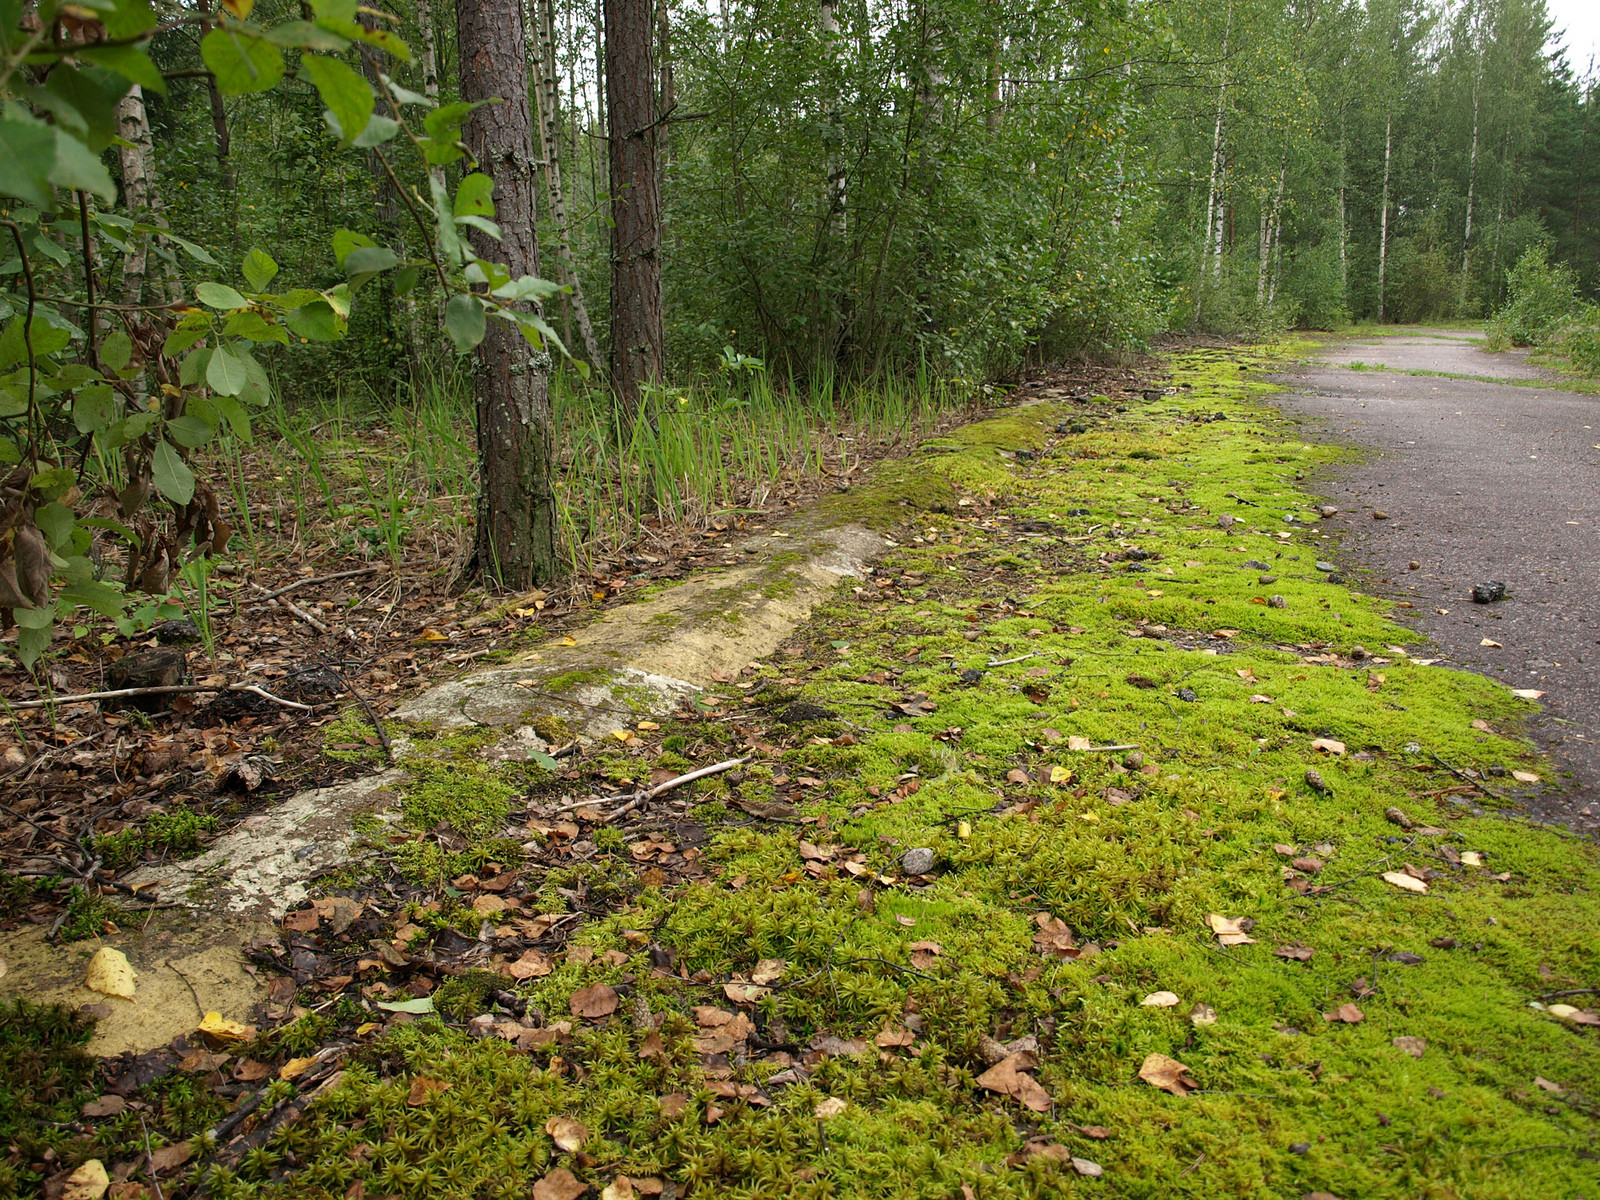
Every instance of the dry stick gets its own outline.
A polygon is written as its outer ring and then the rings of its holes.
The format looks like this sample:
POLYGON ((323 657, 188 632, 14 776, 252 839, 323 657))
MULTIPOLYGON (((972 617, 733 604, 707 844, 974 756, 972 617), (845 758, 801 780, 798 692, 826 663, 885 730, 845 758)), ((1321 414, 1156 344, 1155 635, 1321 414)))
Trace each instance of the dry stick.
POLYGON ((164 1196, 159 1183, 157 1171, 153 1156, 147 1127, 142 1113, 140 1113, 139 1118, 145 1146, 147 1161, 150 1173, 151 1185, 154 1190, 157 1200, 164 1200, 164 1196))
POLYGON ((363 709, 366 716, 374 728, 384 751, 386 763, 393 765, 394 755, 391 741, 380 718, 366 698, 354 687, 342 673, 335 668, 329 667, 327 669, 337 678, 347 692, 355 697, 363 709))
POLYGON ((1468 776, 1461 770, 1453 766, 1447 762, 1435 752, 1430 750, 1430 755, 1450 772, 1497 801, 1506 802, 1504 798, 1481 782, 1468 776))
POLYGON ((619 801, 627 801, 625 805, 611 814, 608 820, 613 820, 618 816, 647 801, 690 782, 737 767, 749 761, 752 755, 728 760, 681 775, 648 789, 606 797, 593 797, 556 808, 552 815, 619 801))
POLYGON ((1036 652, 1018 656, 1018 657, 1003 659, 992 659, 988 661, 987 666, 991 669, 1020 662, 1037 656, 1036 652))
POLYGON ((379 564, 366 567, 300 579, 273 591, 262 590, 265 594, 257 599, 270 600, 275 599, 301 587, 316 584, 363 576, 376 573, 385 568, 379 564))
POLYGON ((1139 749, 1138 744, 1114 744, 1116 745, 1095 746, 1091 746, 1075 751, 1068 747, 1069 751, 1076 752, 1109 752, 1139 749))
POLYGON ((292 602, 286 600, 281 602, 291 613, 312 627, 320 633, 325 634, 330 633, 330 627, 322 622, 300 607, 292 602))
POLYGON ((164 685, 85 693, 42 699, 10 702, 13 709, 29 709, 99 700, 162 694, 219 693, 226 692, 249 692, 284 707, 307 712, 314 711, 313 706, 291 701, 275 695, 255 685, 231 684, 222 686, 210 685, 164 685))

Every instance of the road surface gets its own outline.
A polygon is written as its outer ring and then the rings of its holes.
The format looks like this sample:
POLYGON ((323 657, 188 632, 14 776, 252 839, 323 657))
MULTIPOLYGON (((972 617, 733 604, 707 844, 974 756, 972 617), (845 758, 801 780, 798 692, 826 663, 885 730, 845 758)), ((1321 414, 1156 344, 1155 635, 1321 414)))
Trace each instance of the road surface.
POLYGON ((1529 731, 1563 771, 1563 787, 1529 803, 1530 815, 1600 835, 1600 398, 1527 384, 1551 379, 1517 354, 1487 354, 1471 331, 1416 329, 1377 337, 1330 342, 1310 363, 1285 378, 1291 388, 1277 397, 1280 408, 1305 425, 1305 433, 1363 447, 1366 461, 1333 469, 1320 488, 1343 512, 1324 526, 1330 533, 1342 527, 1345 561, 1373 572, 1377 591, 1414 604, 1400 613, 1454 662, 1519 687, 1545 690, 1544 709, 1529 731), (1492 579, 1506 582, 1510 597, 1490 606, 1472 603, 1471 588, 1492 579))

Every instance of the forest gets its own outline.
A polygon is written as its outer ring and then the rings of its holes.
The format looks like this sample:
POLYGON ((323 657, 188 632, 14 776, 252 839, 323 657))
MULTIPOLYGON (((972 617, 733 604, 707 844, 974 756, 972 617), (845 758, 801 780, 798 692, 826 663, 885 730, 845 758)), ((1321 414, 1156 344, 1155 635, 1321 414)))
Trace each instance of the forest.
POLYGON ((251 523, 239 451, 265 426, 288 463, 318 454, 305 414, 331 404, 375 423, 433 430, 370 486, 368 536, 395 550, 407 496, 478 494, 476 541, 464 565, 486 578, 526 584, 575 568, 640 518, 697 519, 763 493, 784 469, 805 469, 813 428, 871 433, 963 402, 1041 362, 1127 357, 1169 332, 1249 333, 1350 323, 1486 317, 1508 307, 1513 267, 1525 276, 1505 338, 1566 343, 1575 361, 1599 366, 1594 318, 1582 302, 1600 283, 1593 193, 1596 82, 1563 55, 1541 0, 1084 3, 799 3, 475 2, 448 8, 236 0, 217 9, 104 0, 87 6, 18 4, 4 17, 5 273, 0 454, 11 464, 0 554, 0 601, 19 618, 26 661, 48 642, 53 605, 86 605, 118 620, 251 523), (531 433, 507 442, 506 405, 530 407, 531 433), (491 377, 528 352, 528 366, 494 398, 491 377))

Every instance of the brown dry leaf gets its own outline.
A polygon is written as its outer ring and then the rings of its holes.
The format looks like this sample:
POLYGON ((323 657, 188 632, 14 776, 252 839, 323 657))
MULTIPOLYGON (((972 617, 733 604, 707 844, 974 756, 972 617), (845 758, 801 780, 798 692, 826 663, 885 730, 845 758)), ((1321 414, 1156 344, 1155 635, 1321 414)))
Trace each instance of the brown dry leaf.
POLYGON ((314 932, 318 927, 321 919, 315 908, 309 908, 287 914, 283 919, 283 926, 293 932, 306 933, 314 932))
POLYGON ((608 1016, 616 1011, 619 1001, 616 991, 608 985, 596 984, 572 993, 569 999, 569 1005, 573 1015, 591 1019, 598 1019, 608 1016))
POLYGON ((234 1066, 233 1077, 237 1082, 256 1082, 271 1075, 273 1071, 269 1064, 252 1059, 246 1058, 237 1061, 234 1066))
POLYGON ((545 1125, 545 1130, 552 1138, 558 1148, 568 1152, 576 1151, 590 1138, 590 1130, 583 1123, 567 1117, 556 1116, 548 1119, 545 1125))
POLYGON ((587 1192, 588 1186, 581 1182, 566 1168, 559 1168, 546 1175, 533 1185, 532 1200, 577 1200, 587 1192))
POLYGON ((295 1057, 287 1061, 278 1071, 278 1078, 285 1080, 292 1080, 298 1077, 316 1063, 315 1057, 295 1057))
POLYGON ((194 1147, 191 1142, 185 1141, 166 1146, 154 1151, 150 1156, 151 1163, 156 1173, 164 1173, 175 1169, 190 1161, 194 1153, 194 1147))
POLYGON ((838 1097, 830 1097, 817 1103, 814 1110, 814 1115, 820 1120, 825 1120, 833 1118, 843 1112, 847 1106, 847 1102, 843 1099, 838 1097))
POLYGON ((660 1032, 653 1029, 645 1038, 641 1044, 637 1057, 641 1059, 655 1059, 663 1063, 667 1062, 668 1058, 660 1032))
POLYGON ((1158 1007, 1174 1007, 1180 1002, 1179 998, 1175 993, 1168 991, 1157 991, 1146 996, 1140 1001, 1141 1006, 1158 1007))
POLYGON ((321 918, 328 921, 332 933, 336 935, 344 933, 363 911, 364 905, 351 898, 343 896, 334 896, 313 901, 314 910, 321 918))
POLYGON ((909 960, 912 966, 919 969, 926 970, 934 965, 938 956, 942 955, 942 948, 939 943, 928 941, 919 941, 910 944, 909 949, 910 953, 909 960))
POLYGON ((662 1097, 659 1102, 659 1110, 662 1116, 670 1120, 679 1117, 686 1111, 688 1104, 688 1098, 686 1094, 681 1092, 673 1092, 662 1097))
POLYGON ((505 965, 504 972, 512 978, 522 980, 549 975, 554 969, 554 964, 547 954, 537 949, 529 948, 515 961, 505 965))
POLYGON ((136 975, 125 954, 121 951, 111 947, 101 947, 91 959, 86 970, 85 985, 90 989, 109 996, 133 1000, 135 995, 136 975))
POLYGON ((1393 885, 1402 889, 1416 893, 1426 893, 1428 889, 1427 883, 1403 872, 1397 871, 1390 871, 1382 874, 1381 878, 1393 885))
POLYGON ((1308 961, 1313 957, 1314 950, 1309 947, 1294 945, 1292 946, 1281 946, 1274 949, 1272 953, 1276 956, 1281 958, 1303 962, 1308 961))
POLYGON ((751 974, 751 981, 756 984, 763 985, 774 983, 781 977, 788 965, 786 960, 780 959, 763 959, 758 962, 751 974))
POLYGON ((600 1200, 633 1200, 637 1194, 631 1179, 625 1176, 619 1176, 602 1190, 600 1200))
POLYGON ((1312 751, 1331 754, 1337 756, 1343 756, 1347 751, 1346 744, 1335 739, 1325 738, 1317 738, 1312 741, 1311 745, 1312 751))
POLYGON ((1533 1082, 1538 1087, 1544 1090, 1557 1094, 1563 1093, 1566 1089, 1561 1085, 1545 1078, 1541 1076, 1536 1076, 1533 1082))
POLYGON ((1019 768, 1014 768, 1008 771, 1006 778, 1008 782, 1019 784, 1026 784, 1031 782, 1028 772, 1019 768))
POLYGON ((1364 1020, 1364 1013, 1353 1003, 1346 1003, 1334 1011, 1324 1014, 1324 1021, 1351 1024, 1358 1024, 1364 1020))
POLYGON ((1207 921, 1222 946, 1229 946, 1252 943, 1255 941, 1241 928, 1245 918, 1229 918, 1213 913, 1208 915, 1207 921))
POLYGON ((1077 950, 1072 930, 1061 919, 1040 911, 1033 918, 1039 930, 1034 937, 1033 945, 1036 952, 1064 959, 1076 957, 1077 950))
POLYGON ((874 1044, 885 1049, 900 1047, 909 1047, 914 1043, 915 1037, 914 1033, 908 1030, 894 1028, 887 1025, 874 1038, 874 1044))
POLYGON ((417 1107, 426 1105, 436 1096, 447 1090, 452 1086, 449 1082, 426 1077, 418 1076, 411 1081, 408 1097, 408 1106, 417 1107))
POLYGON ((110 1186, 110 1178, 100 1159, 90 1159, 81 1165, 68 1176, 62 1196, 62 1200, 100 1200, 110 1186))
POLYGON ((1190 1012, 1189 1017, 1191 1023, 1197 1027, 1213 1025, 1217 1022, 1218 1016, 1214 1008, 1202 1002, 1197 1002, 1190 1012))
POLYGON ((1511 770, 1512 778, 1518 782, 1530 784, 1535 784, 1540 782, 1540 776, 1534 773, 1516 769, 1511 770))
POLYGON ((1397 1048, 1414 1058, 1420 1059, 1423 1055, 1427 1045, 1426 1039, 1413 1036, 1401 1036, 1393 1039, 1392 1044, 1397 1048))
POLYGON ((1188 1069, 1184 1064, 1164 1054, 1152 1052, 1144 1059, 1137 1076, 1153 1086, 1179 1097, 1187 1096, 1189 1088, 1197 1086, 1187 1075, 1188 1069))
POLYGON ((1033 1055, 1025 1051, 1010 1055, 978 1077, 976 1081, 980 1087, 1016 1099, 1026 1107, 1037 1112, 1047 1112, 1051 1106, 1050 1094, 1026 1071, 1037 1064, 1033 1055))
POLYGON ((85 1103, 80 1110, 80 1116, 87 1118, 102 1118, 120 1115, 126 1108, 126 1101, 124 1097, 114 1094, 109 1094, 85 1103))
POLYGON ((1111 1131, 1106 1127, 1098 1125, 1077 1126, 1077 1131, 1084 1136, 1096 1140, 1105 1140, 1111 1137, 1111 1131))

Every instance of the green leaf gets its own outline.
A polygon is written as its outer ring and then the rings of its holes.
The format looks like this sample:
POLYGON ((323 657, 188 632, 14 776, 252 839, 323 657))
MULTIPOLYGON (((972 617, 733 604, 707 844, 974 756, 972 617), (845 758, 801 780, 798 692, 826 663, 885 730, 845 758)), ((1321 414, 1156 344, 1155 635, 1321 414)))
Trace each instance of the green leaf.
POLYGON ((276 85, 284 75, 285 65, 281 49, 266 40, 233 27, 212 29, 201 42, 202 59, 215 77, 218 89, 224 95, 240 95, 265 91, 276 85))
POLYGON ((128 335, 120 330, 113 330, 103 340, 99 350, 99 358, 103 365, 113 371, 120 371, 130 364, 132 354, 132 343, 128 335))
POLYGON ((396 298, 406 295, 414 289, 419 281, 421 272, 419 267, 415 264, 404 267, 396 273, 393 283, 393 292, 396 298))
MULTIPOLYGON (((150 230, 168 238, 178 245, 191 257, 197 261, 210 266, 220 266, 217 260, 204 248, 167 229, 155 229, 150 230)), ((141 229, 146 227, 135 227, 141 229)))
POLYGON ((433 205, 436 216, 437 250, 447 266, 458 266, 463 260, 463 251, 460 237, 450 214, 450 200, 442 180, 430 173, 430 188, 433 205))
POLYGON ((105 14, 101 18, 110 39, 122 41, 133 38, 156 27, 157 18, 148 0, 116 0, 111 12, 105 14))
POLYGON ((197 415, 186 414, 167 421, 165 428, 166 435, 185 448, 194 449, 210 441, 215 435, 216 430, 197 415))
POLYGON ((419 997, 400 1001, 373 1001, 375 1007, 388 1011, 422 1015, 436 1011, 432 997, 419 997))
POLYGON ((179 381, 182 386, 194 386, 205 378, 212 350, 202 346, 191 353, 181 362, 179 381))
POLYGON ((255 310, 244 310, 231 314, 223 328, 224 336, 244 338, 257 343, 273 342, 285 345, 289 344, 288 334, 282 326, 270 322, 255 310))
POLYGON ((239 399, 246 403, 259 406, 264 405, 272 398, 271 384, 264 367, 260 363, 246 348, 238 347, 235 352, 240 360, 244 363, 247 379, 246 387, 239 394, 239 399))
POLYGON ((252 437, 249 415, 243 406, 234 397, 214 396, 212 402, 217 411, 226 422, 234 435, 247 445, 251 443, 252 437))
POLYGON ((143 48, 135 45, 105 46, 90 45, 75 48, 74 54, 81 61, 91 62, 108 68, 153 93, 166 95, 168 90, 165 79, 143 48))
POLYGON ((342 20, 353 21, 357 14, 359 0, 312 0, 312 9, 318 20, 342 20))
POLYGON ((53 208, 53 195, 49 186, 49 178, 56 165, 56 130, 42 122, 31 118, 13 116, 8 113, 0 118, 0 193, 20 199, 43 209, 53 208))
POLYGON ((288 311, 285 319, 290 331, 299 337, 312 342, 334 341, 343 337, 346 329, 346 320, 337 313, 327 301, 320 299, 288 311))
POLYGON ((44 90, 68 107, 79 117, 81 128, 74 130, 96 156, 108 147, 117 133, 115 106, 127 89, 126 82, 105 68, 91 66, 80 69, 59 63, 51 72, 44 90))
POLYGON ((30 668, 49 647, 52 638, 55 608, 53 604, 36 610, 16 609, 13 614, 19 628, 17 643, 18 656, 24 666, 30 668), (37 614, 43 623, 37 625, 31 624, 37 614))
POLYGON ((251 249, 242 261, 241 270, 246 280, 255 292, 264 291, 267 286, 278 273, 279 267, 269 254, 257 247, 251 249))
POLYGON ((402 127, 398 121, 375 113, 369 120, 367 126, 352 144, 357 148, 370 148, 387 143, 399 133, 402 127))
POLYGON ((0 463, 13 464, 21 461, 21 452, 14 439, 0 434, 0 463))
POLYGON ((291 21, 265 30, 263 36, 274 43, 283 47, 315 52, 338 53, 349 47, 349 39, 306 21, 291 21))
POLYGON ((486 333, 486 318, 481 302, 473 295, 464 293, 453 296, 446 305, 444 315, 447 332, 459 353, 469 352, 482 341, 486 333))
POLYGON ((66 130, 58 128, 55 132, 56 162, 50 174, 50 182, 58 187, 81 190, 100 197, 114 204, 118 190, 98 155, 90 147, 66 130))
POLYGON ((341 144, 350 145, 364 130, 374 111, 375 100, 371 86, 362 75, 341 61, 326 56, 306 55, 302 60, 301 73, 313 83, 330 111, 338 128, 341 144))
POLYGON ((482 102, 469 102, 459 101, 441 106, 428 113, 424 120, 424 129, 430 138, 448 137, 452 140, 458 137, 461 126, 474 110, 482 106, 482 102))
POLYGON ((340 228, 333 234, 332 245, 337 263, 342 269, 346 259, 353 250, 362 247, 368 247, 376 245, 372 238, 345 228, 340 228))
POLYGON ((411 52, 408 45, 396 35, 384 29, 369 28, 352 19, 333 17, 318 17, 317 26, 354 41, 358 41, 379 48, 401 62, 411 62, 411 52))
POLYGON ((34 522, 43 535, 50 549, 55 550, 63 545, 70 539, 75 522, 75 514, 71 508, 57 502, 41 505, 35 510, 34 522))
POLYGON ((492 218, 496 213, 492 198, 494 180, 484 173, 473 173, 464 177, 458 186, 453 208, 453 215, 457 218, 470 215, 492 218))
POLYGON ((467 226, 478 229, 496 241, 502 240, 502 232, 500 226, 485 218, 473 215, 454 217, 456 224, 467 226))
POLYGON ((203 324, 188 328, 179 327, 173 330, 166 338, 163 345, 163 354, 172 358, 181 353, 206 336, 206 330, 203 324))
POLYGON ((174 504, 187 505, 193 498, 195 490, 195 476, 171 445, 163 439, 157 442, 152 459, 152 474, 155 487, 163 497, 174 504))
POLYGON ((73 418, 76 428, 82 433, 92 433, 107 427, 116 419, 119 408, 114 390, 108 385, 103 384, 83 388, 75 395, 73 405, 73 418))
POLYGON ((224 347, 218 347, 212 354, 206 370, 206 383, 216 394, 227 396, 237 396, 242 392, 248 380, 244 363, 235 353, 224 347))
POLYGON ((379 273, 397 266, 400 260, 391 250, 378 246, 367 246, 355 249, 346 256, 342 265, 349 279, 349 285, 352 291, 358 291, 363 284, 379 273))
POLYGON ((234 310, 250 307, 250 301, 240 293, 228 285, 207 281, 196 285, 195 293, 200 302, 210 307, 225 310, 234 310))
POLYGON ((71 584, 60 592, 60 599, 92 610, 104 616, 114 618, 122 615, 128 599, 120 589, 104 582, 88 579, 71 584))

